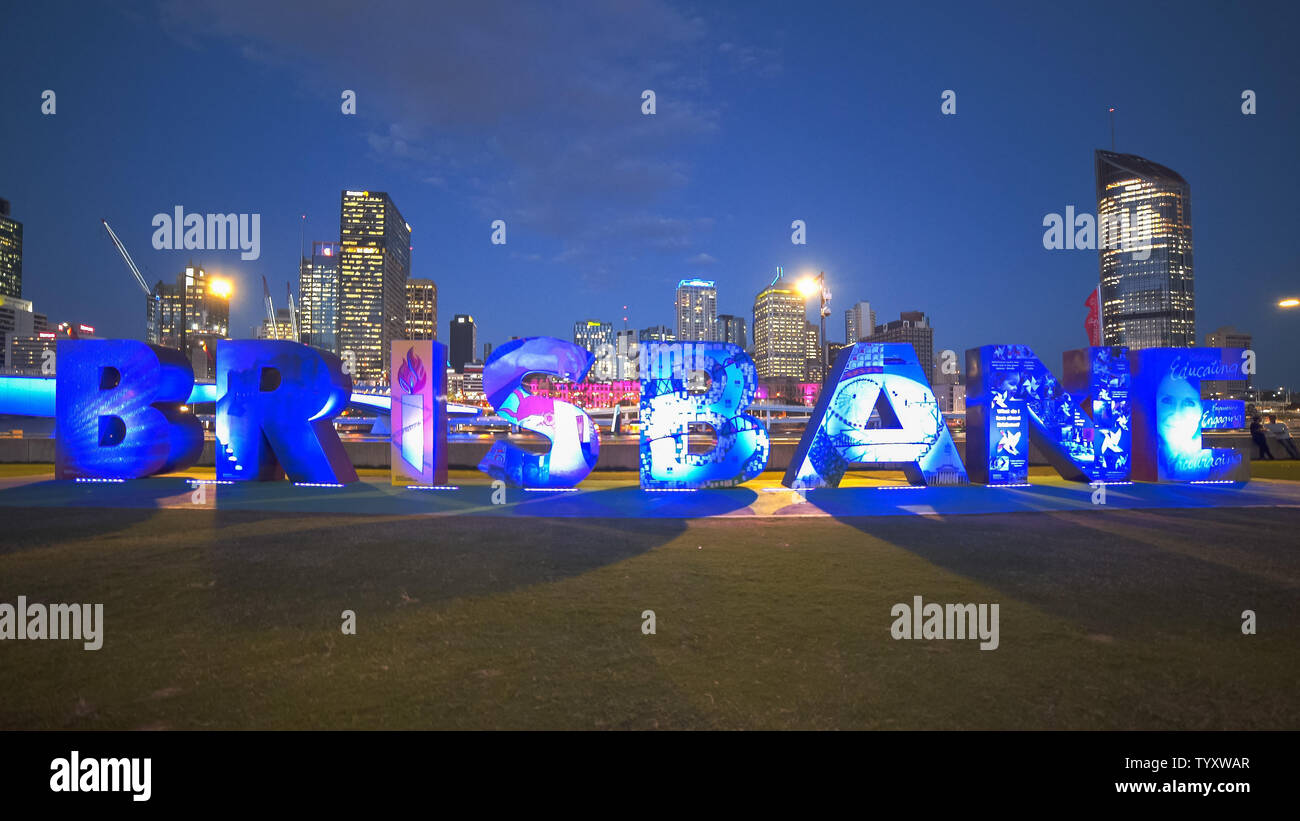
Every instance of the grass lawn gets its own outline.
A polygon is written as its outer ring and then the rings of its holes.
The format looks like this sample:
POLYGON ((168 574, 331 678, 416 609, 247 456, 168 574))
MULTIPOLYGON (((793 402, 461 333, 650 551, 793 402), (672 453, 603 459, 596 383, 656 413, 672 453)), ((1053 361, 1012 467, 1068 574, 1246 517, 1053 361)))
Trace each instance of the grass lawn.
POLYGON ((8 509, 0 552, 0 601, 101 602, 105 605, 105 647, 89 653, 77 642, 0 642, 0 728, 1300 728, 1300 556, 1296 536, 1300 510, 1271 508, 844 519, 575 520, 332 516, 201 510, 8 509), (999 603, 1000 649, 982 652, 974 641, 894 641, 890 608, 917 595, 929 602, 999 603), (1259 635, 1241 635, 1241 612, 1257 611, 1259 635), (340 613, 357 613, 358 635, 342 636, 340 613), (655 610, 657 634, 642 635, 641 613, 655 610))
POLYGON ((1300 460, 1283 460, 1279 459, 1270 461, 1253 461, 1251 465, 1251 472, 1252 478, 1274 479, 1300 481, 1300 460))

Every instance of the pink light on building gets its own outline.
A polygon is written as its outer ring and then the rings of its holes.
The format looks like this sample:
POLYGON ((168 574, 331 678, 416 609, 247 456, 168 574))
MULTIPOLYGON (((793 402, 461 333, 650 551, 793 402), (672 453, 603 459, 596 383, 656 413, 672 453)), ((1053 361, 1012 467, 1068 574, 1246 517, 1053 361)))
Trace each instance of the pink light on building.
POLYGON ((535 376, 525 380, 524 386, 533 394, 561 400, 580 407, 611 407, 616 404, 633 405, 640 404, 640 380, 619 380, 607 382, 581 382, 577 383, 556 380, 543 376, 535 376))

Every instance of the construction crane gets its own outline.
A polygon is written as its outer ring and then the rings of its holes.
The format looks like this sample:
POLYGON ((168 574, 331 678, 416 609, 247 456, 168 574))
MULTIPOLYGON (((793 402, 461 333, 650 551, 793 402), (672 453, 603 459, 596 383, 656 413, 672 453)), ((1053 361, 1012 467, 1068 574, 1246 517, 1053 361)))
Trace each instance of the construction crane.
POLYGON ((288 305, 289 317, 289 327, 292 341, 300 341, 301 337, 298 320, 297 312, 290 285, 286 282, 286 293, 288 305))
POLYGON ((161 344, 160 334, 161 330, 160 316, 161 312, 161 297, 150 288, 141 272, 122 242, 105 219, 100 219, 114 245, 126 263, 148 300, 146 307, 147 318, 146 341, 151 344, 161 344))
POLYGON ((270 339, 278 339, 278 330, 276 320, 275 312, 268 284, 264 274, 262 278, 264 289, 264 300, 269 326, 270 339))

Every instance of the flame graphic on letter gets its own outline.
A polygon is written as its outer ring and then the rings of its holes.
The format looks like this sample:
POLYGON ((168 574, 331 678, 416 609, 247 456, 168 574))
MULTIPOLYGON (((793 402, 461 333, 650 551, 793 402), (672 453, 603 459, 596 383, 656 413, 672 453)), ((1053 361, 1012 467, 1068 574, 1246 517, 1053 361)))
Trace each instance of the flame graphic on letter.
POLYGON ((399 367, 397 378, 400 385, 406 393, 413 394, 421 392, 426 385, 427 373, 420 358, 414 352, 413 347, 408 349, 405 359, 399 367))

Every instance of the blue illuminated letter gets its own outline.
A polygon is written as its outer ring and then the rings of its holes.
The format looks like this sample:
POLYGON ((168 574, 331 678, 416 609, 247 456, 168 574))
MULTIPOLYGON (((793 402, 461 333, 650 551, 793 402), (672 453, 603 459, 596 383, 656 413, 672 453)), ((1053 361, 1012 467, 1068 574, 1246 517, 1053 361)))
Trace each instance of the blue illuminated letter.
POLYGON ((333 355, 290 340, 221 341, 217 345, 216 463, 218 479, 241 481, 274 480, 286 475, 295 482, 336 484, 356 481, 357 475, 333 426, 332 420, 344 409, 351 393, 351 377, 342 372, 340 360, 333 355))
POLYGON ((58 375, 56 385, 56 478, 94 477, 128 479, 181 470, 193 464, 201 453, 203 441, 202 426, 194 416, 180 409, 193 388, 193 372, 181 352, 132 340, 60 340, 57 349, 58 375))
POLYGON ((1202 447, 1201 431, 1218 427, 1244 425, 1244 405, 1234 401, 1202 402, 1201 380, 1244 381, 1242 348, 1152 348, 1129 353, 1136 397, 1133 427, 1134 478, 1145 481, 1249 481, 1250 465, 1240 452, 1232 449, 1206 449, 1202 447))
POLYGON ((841 351, 821 393, 816 406, 782 482, 790 488, 836 487, 849 467, 859 465, 903 470, 912 485, 951 485, 968 483, 967 474, 912 345, 905 343, 858 343, 841 351))
POLYGON ((1129 479, 1131 468, 1131 428, 1130 377, 1126 348, 1101 346, 1065 352, 1063 380, 1058 380, 1025 345, 985 346, 967 351, 967 440, 966 459, 973 481, 991 485, 1026 484, 1030 440, 1039 447, 1062 478, 1078 481, 1120 482, 1129 479))
POLYGON ((523 387, 523 379, 530 374, 543 374, 581 381, 594 362, 594 356, 578 345, 550 337, 533 337, 509 342, 496 349, 483 369, 484 391, 489 401, 502 417, 521 428, 541 434, 551 440, 549 452, 539 455, 530 453, 505 441, 496 442, 479 465, 479 469, 493 477, 521 487, 560 488, 577 486, 596 465, 600 444, 599 431, 589 416, 576 406, 553 398, 536 396, 523 387))
POLYGON ((391 387, 390 406, 391 434, 390 475, 394 485, 445 485, 447 477, 446 346, 431 340, 393 341, 390 360, 391 387))
POLYGON ((688 342, 680 343, 647 343, 641 346, 640 457, 641 487, 651 489, 730 487, 758 476, 767 464, 770 445, 767 429, 759 420, 743 412, 753 401, 756 389, 755 367, 750 357, 736 344, 716 342, 688 342), (716 435, 716 447, 704 453, 689 453, 688 437, 694 426, 697 436, 705 425, 716 435), (692 374, 708 378, 708 386, 692 390, 690 383, 692 374))

